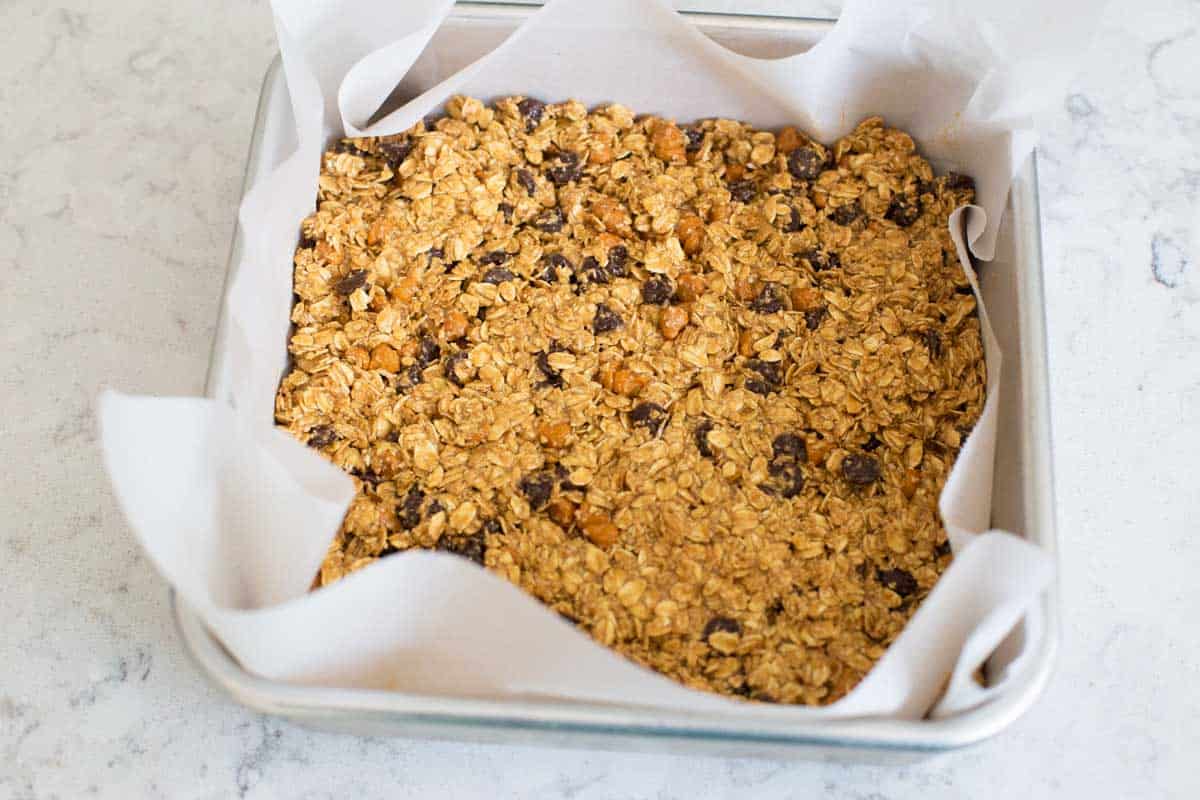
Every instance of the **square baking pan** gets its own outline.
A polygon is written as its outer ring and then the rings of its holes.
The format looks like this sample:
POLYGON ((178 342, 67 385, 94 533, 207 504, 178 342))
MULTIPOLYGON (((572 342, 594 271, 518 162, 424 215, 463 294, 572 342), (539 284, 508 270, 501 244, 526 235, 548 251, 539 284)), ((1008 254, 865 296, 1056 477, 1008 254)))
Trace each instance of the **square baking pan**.
MULTIPOLYGON (((947 718, 909 721, 882 719, 798 722, 751 720, 720 713, 689 713, 557 700, 461 698, 387 691, 299 686, 256 677, 241 667, 176 595, 172 596, 179 632, 200 668, 210 679, 247 707, 320 728, 357 733, 624 749, 705 752, 724 755, 861 760, 880 762, 906 761, 978 742, 1006 728, 1035 702, 1050 677, 1058 641, 1059 623, 1057 588, 1054 584, 1000 650, 1026 649, 1008 677, 1006 691, 977 707, 947 718)), ((1014 180, 993 260, 981 268, 981 288, 1004 355, 1005 380, 1001 394, 992 526, 1018 532, 1054 556, 1056 550, 1036 163, 1032 156, 1014 180)), ((459 3, 391 98, 398 102, 416 95, 498 45, 535 7, 512 4, 459 3)), ((698 13, 687 13, 699 29, 720 43, 743 54, 772 57, 806 50, 832 26, 832 20, 698 13)), ((248 157, 243 192, 276 167, 295 147, 294 125, 284 76, 277 57, 265 75, 248 157)), ((220 397, 224 383, 223 320, 218 323, 206 388, 209 397, 220 397)), ((235 229, 226 278, 228 287, 240 258, 242 231, 235 229)))

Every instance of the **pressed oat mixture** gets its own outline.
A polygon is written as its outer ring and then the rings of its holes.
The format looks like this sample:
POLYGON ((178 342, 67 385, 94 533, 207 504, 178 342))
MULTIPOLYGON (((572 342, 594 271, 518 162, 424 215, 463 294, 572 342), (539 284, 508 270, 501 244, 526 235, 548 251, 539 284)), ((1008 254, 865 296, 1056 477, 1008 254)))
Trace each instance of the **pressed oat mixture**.
POLYGON ((321 586, 388 554, 420 546, 473 559, 532 594, 606 645, 691 687, 774 702, 826 704, 846 694, 884 653, 951 559, 936 501, 962 440, 982 410, 986 378, 976 306, 947 232, 947 216, 974 196, 971 179, 952 174, 936 178, 909 136, 870 118, 829 148, 790 127, 773 134, 727 119, 681 126, 615 105, 596 109, 510 97, 491 106, 457 97, 438 121, 389 138, 344 140, 323 157, 317 212, 307 219, 295 258, 292 363, 276 397, 277 422, 355 476, 359 490, 316 580, 321 586))

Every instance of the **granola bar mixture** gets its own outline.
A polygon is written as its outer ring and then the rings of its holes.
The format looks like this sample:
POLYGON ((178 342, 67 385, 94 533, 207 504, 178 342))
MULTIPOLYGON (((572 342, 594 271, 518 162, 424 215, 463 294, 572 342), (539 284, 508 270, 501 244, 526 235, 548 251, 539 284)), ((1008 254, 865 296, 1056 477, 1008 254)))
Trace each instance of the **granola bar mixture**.
POLYGON ((487 106, 471 98, 452 99, 443 118, 396 136, 342 141, 323 157, 317 212, 305 220, 294 264, 293 363, 276 396, 277 422, 355 476, 359 490, 316 580, 320 586, 398 550, 433 547, 472 559, 533 595, 609 647, 688 686, 766 701, 826 705, 847 693, 883 654, 950 561, 936 503, 961 443, 983 409, 985 372, 976 304, 947 233, 948 214, 974 197, 970 178, 934 175, 909 136, 872 117, 829 147, 789 127, 772 133, 724 118, 682 126, 616 105, 596 108, 516 97, 487 106))

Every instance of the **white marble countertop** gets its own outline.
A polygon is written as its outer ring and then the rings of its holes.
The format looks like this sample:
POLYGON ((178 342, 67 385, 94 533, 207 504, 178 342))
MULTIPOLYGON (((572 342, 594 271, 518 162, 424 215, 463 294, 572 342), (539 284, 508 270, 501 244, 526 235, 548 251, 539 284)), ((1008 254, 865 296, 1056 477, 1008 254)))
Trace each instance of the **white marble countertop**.
MULTIPOLYGON (((159 394, 200 393, 260 78, 275 49, 265 1, 66 3, 0 3, 0 109, 0 319, 0 456, 7 465, 0 514, 0 798, 153 797, 223 798, 448 797, 829 797, 834 798, 1079 797, 1198 797, 1200 788, 1200 469, 1200 4, 1161 0, 1111 9, 1079 79, 1042 118, 1041 173, 1065 631, 1058 672, 1040 704, 1003 735, 978 747, 905 768, 782 763, 372 739, 320 734, 246 711, 204 682, 172 629, 165 586, 135 546, 101 472, 92 408, 101 386, 159 394)), ((741 3, 763 11, 796 3, 741 3)), ((800 9, 820 14, 830 4, 809 2, 800 9)))

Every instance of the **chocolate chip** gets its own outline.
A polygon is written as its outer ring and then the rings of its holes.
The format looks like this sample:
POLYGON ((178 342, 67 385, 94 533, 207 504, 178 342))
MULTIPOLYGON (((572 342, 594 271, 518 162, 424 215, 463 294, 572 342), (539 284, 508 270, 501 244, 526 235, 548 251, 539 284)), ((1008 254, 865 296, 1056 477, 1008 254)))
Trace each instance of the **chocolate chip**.
POLYGON ((561 209, 555 207, 539 214, 533 221, 533 227, 543 232, 552 233, 560 232, 565 224, 565 220, 561 209))
POLYGON ((878 580, 886 587, 902 597, 910 596, 918 590, 918 583, 912 574, 902 568, 889 569, 876 571, 878 580))
POLYGON ((501 523, 496 518, 488 518, 483 522, 482 529, 485 534, 503 534, 503 529, 501 523))
POLYGON ((519 185, 526 190, 529 196, 534 196, 537 188, 536 181, 532 173, 525 169, 518 169, 516 172, 516 180, 519 185))
POLYGON ((871 456, 859 454, 851 454, 842 461, 842 474, 848 482, 856 486, 866 486, 878 480, 882 474, 878 460, 871 456))
POLYGON ((654 305, 666 305, 673 295, 675 290, 668 277, 660 275, 652 275, 642 284, 641 293, 643 303, 654 305))
POLYGON ((919 199, 910 200, 901 196, 893 199, 884 217, 902 227, 910 227, 921 215, 921 205, 919 199))
POLYGON ((423 367, 419 364, 413 364, 404 372, 402 378, 398 377, 395 389, 397 394, 401 394, 410 390, 423 381, 423 367))
POLYGON ((356 469, 351 471, 351 474, 374 487, 383 481, 383 478, 372 469, 368 468, 364 469, 356 469))
POLYGON ((478 258, 478 264, 482 266, 497 265, 505 263, 510 260, 512 255, 503 250, 496 250, 487 253, 478 258))
POLYGON ((359 149, 353 141, 348 139, 342 139, 333 145, 333 152, 338 153, 362 154, 364 152, 359 149))
POLYGON ((545 378, 542 385, 557 388, 561 388, 565 385, 560 372, 553 368, 548 361, 548 353, 544 351, 538 354, 535 360, 535 364, 545 378))
POLYGON ((561 187, 579 179, 582 175, 581 169, 576 164, 566 164, 553 167, 547 170, 546 174, 549 180, 556 186, 561 187))
POLYGON ((818 250, 814 249, 797 254, 797 258, 808 261, 809 265, 813 270, 818 272, 827 270, 840 268, 840 258, 836 252, 818 250))
POLYGON ((397 509, 397 520, 401 528, 405 530, 412 530, 418 525, 421 519, 421 511, 425 498, 425 493, 414 483, 409 488, 401 504, 397 509))
POLYGON ((537 278, 547 283, 557 283, 560 278, 560 273, 564 272, 569 275, 573 272, 573 266, 567 258, 559 253, 552 253, 543 257, 541 262, 542 269, 537 278))
POLYGON ((553 491, 555 480, 551 472, 547 471, 541 471, 522 478, 518 487, 528 500, 533 509, 538 510, 547 504, 553 491))
POLYGON ((699 151, 703 143, 705 134, 702 130, 695 128, 685 128, 683 132, 686 138, 685 151, 691 153, 699 151))
POLYGON ((402 139, 389 141, 379 141, 378 148, 392 170, 396 170, 407 157, 413 148, 412 143, 406 138, 402 139))
POLYGON ((777 313, 785 308, 784 289, 779 283, 769 281, 764 283, 758 294, 749 304, 749 308, 757 313, 764 314, 777 313))
POLYGON ((788 169, 792 176, 799 180, 811 181, 819 177, 824 168, 825 160, 817 150, 809 147, 801 147, 792 151, 787 158, 788 169))
POLYGON ((807 458, 805 440, 793 433, 785 433, 776 436, 772 443, 772 449, 774 457, 787 456, 802 461, 807 458))
POLYGON ((442 502, 436 499, 433 499, 426 510, 426 518, 428 519, 433 517, 439 513, 445 512, 446 508, 442 502))
POLYGON ((862 210, 859 202, 856 200, 852 202, 838 207, 829 214, 829 219, 836 224, 842 226, 848 226, 856 220, 862 215, 862 210))
POLYGON ((723 616, 715 616, 706 623, 702 633, 702 639, 707 641, 712 634, 719 632, 726 632, 740 635, 741 631, 741 626, 737 621, 731 618, 723 616))
POLYGON ((422 369, 438 361, 441 355, 441 349, 437 342, 432 338, 428 336, 422 336, 418 343, 418 347, 416 358, 417 365, 422 369))
POLYGON ((777 385, 781 384, 782 380, 782 370, 781 365, 777 362, 767 362, 757 359, 752 358, 747 360, 746 367, 759 375, 766 382, 777 385))
POLYGON ((473 534, 465 535, 444 535, 440 537, 436 546, 437 550, 454 554, 463 557, 480 565, 485 565, 486 539, 482 530, 473 534))
POLYGON ((518 103, 518 110, 525 121, 525 126, 526 132, 531 132, 536 129, 544 114, 545 104, 538 100, 533 98, 526 98, 518 103))
POLYGON ((634 427, 647 427, 656 438, 669 421, 669 414, 665 408, 655 403, 645 402, 634 407, 629 413, 629 418, 634 427))
POLYGON ((784 611, 784 604, 781 598, 776 598, 765 610, 765 615, 768 623, 773 624, 784 611))
POLYGON ((316 240, 310 237, 302 231, 298 247, 305 249, 310 249, 316 246, 316 240))
POLYGON ((922 337, 928 350, 931 359, 936 359, 940 357, 942 353, 942 343, 940 335, 936 330, 930 329, 922 332, 922 337))
POLYGON ((790 215, 788 221, 783 228, 784 232, 791 233, 801 232, 807 227, 802 220, 800 210, 792 206, 790 209, 790 215))
POLYGON ((627 277, 628 273, 627 263, 628 259, 628 249, 623 245, 617 245, 610 249, 608 253, 608 261, 606 267, 609 274, 614 278, 621 277, 627 277))
POLYGON ((511 223, 514 211, 514 207, 508 203, 500 203, 497 208, 502 214, 506 223, 511 223))
POLYGON ((570 481, 568 469, 562 463, 554 463, 553 468, 555 477, 559 480, 559 486, 562 491, 585 491, 587 487, 570 481))
POLYGON ((317 449, 324 448, 339 438, 331 425, 318 425, 309 430, 310 436, 306 442, 307 446, 317 449))
POLYGON ((336 282, 334 288, 337 294, 344 296, 349 295, 366 284, 367 280, 367 272, 364 270, 355 270, 336 282))
POLYGON ((949 172, 945 177, 945 185, 947 189, 954 190, 975 190, 975 180, 970 176, 953 172, 949 172))
POLYGON ((751 392, 764 396, 769 394, 777 389, 777 387, 757 379, 747 379, 744 384, 746 389, 751 392))
POLYGON ((756 196, 758 192, 755 182, 751 179, 743 179, 729 184, 728 188, 733 199, 745 204, 750 203, 756 196))
POLYGON ((711 420, 705 419, 698 424, 694 432, 694 437, 697 448, 701 455, 706 458, 713 458, 714 454, 708 442, 708 434, 714 429, 714 425, 711 420))
POLYGON ((867 452, 872 452, 879 448, 884 443, 872 433, 869 437, 868 441, 862 446, 862 449, 867 452))
POLYGON ((444 363, 444 372, 447 379, 455 385, 461 388, 465 385, 458 372, 458 367, 468 360, 468 354, 464 351, 458 351, 451 355, 444 363))
POLYGON ((803 489, 805 482, 801 466, 794 458, 787 456, 777 456, 768 463, 768 471, 774 480, 759 486, 763 490, 770 494, 777 494, 789 500, 799 495, 803 489))
POLYGON ((514 280, 516 276, 512 271, 504 267, 493 267, 485 272, 481 279, 482 283, 497 285, 505 282, 514 280))
POLYGON ((607 333, 624 327, 624 322, 620 315, 604 303, 598 303, 592 325, 593 334, 598 334, 607 333))
POLYGON ((586 256, 580 264, 580 272, 585 280, 590 283, 599 284, 608 284, 610 280, 608 273, 599 263, 597 259, 591 256, 586 256))
POLYGON ((815 308, 804 311, 806 329, 810 331, 816 330, 819 326, 825 314, 825 308, 815 308))

